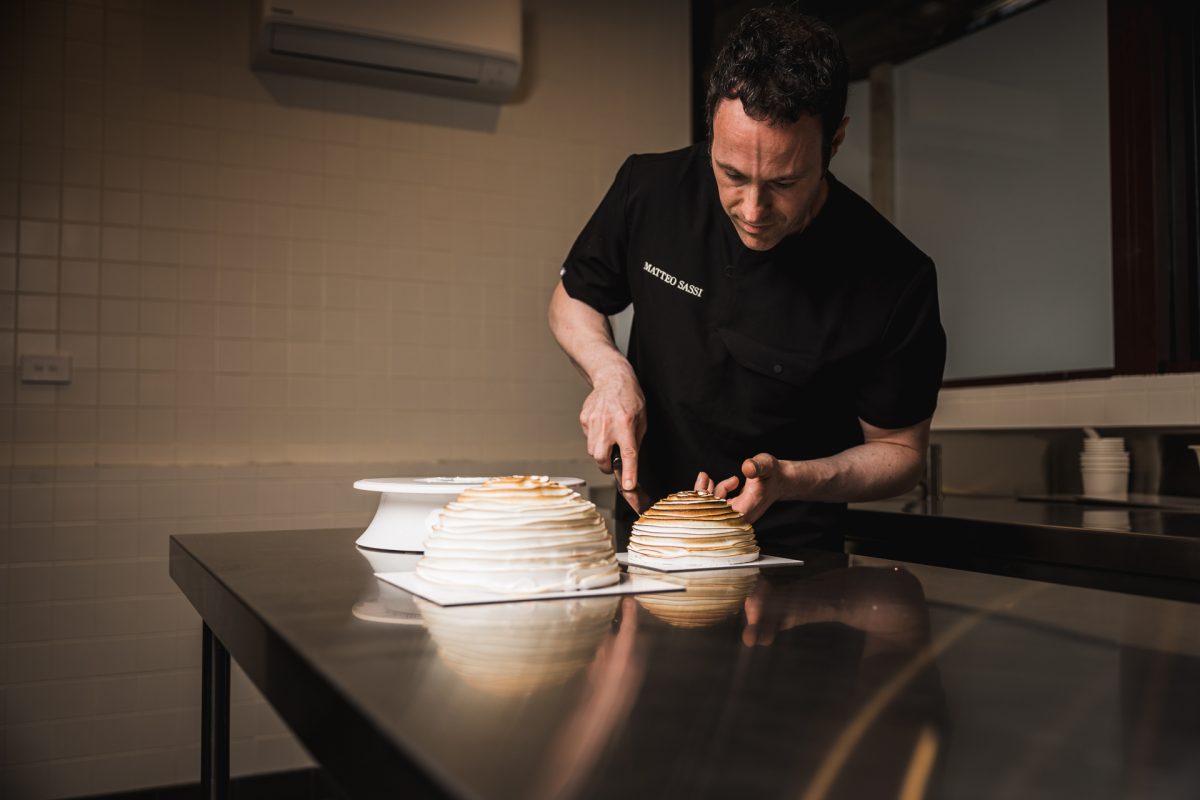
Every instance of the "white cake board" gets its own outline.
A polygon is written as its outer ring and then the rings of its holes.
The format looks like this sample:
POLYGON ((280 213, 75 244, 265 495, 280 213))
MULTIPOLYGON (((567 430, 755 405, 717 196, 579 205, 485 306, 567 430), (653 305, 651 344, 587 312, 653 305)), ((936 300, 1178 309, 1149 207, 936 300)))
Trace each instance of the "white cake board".
POLYGON ((760 556, 759 560, 737 564, 692 566, 676 564, 651 565, 644 563, 630 561, 626 552, 616 553, 617 562, 624 566, 636 566, 668 573, 719 570, 733 570, 751 568, 760 568, 778 566, 802 566, 805 561, 775 556, 760 556))
POLYGON ((683 591, 685 587, 640 575, 621 574, 619 582, 609 586, 592 589, 552 592, 507 594, 475 589, 453 588, 431 583, 421 578, 414 572, 393 572, 389 573, 376 573, 376 577, 441 606, 453 606, 539 600, 568 599, 584 599, 605 596, 683 591))
MULTIPOLYGON (((355 543, 360 547, 386 551, 424 553, 424 543, 431 533, 431 527, 440 509, 466 489, 482 485, 489 477, 443 477, 405 477, 360 479, 353 484, 356 489, 381 493, 380 502, 372 521, 355 543)), ((584 494, 586 483, 583 479, 571 477, 553 477, 550 479, 584 494)))

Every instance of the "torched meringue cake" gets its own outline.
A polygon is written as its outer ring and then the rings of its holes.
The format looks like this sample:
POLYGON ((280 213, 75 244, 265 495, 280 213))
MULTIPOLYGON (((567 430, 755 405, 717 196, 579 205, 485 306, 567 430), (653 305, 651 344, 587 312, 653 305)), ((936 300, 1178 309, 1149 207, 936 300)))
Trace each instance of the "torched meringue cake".
POLYGON ((444 507, 430 537, 425 544, 425 554, 416 567, 417 575, 432 583, 504 593, 534 593, 599 588, 619 582, 619 573, 612 538, 596 507, 577 493, 544 476, 510 476, 488 480, 482 486, 469 488, 444 507))
POLYGON ((723 499, 706 492, 687 491, 672 494, 656 503, 633 524, 628 550, 629 563, 649 566, 664 565, 683 567, 726 566, 753 562, 759 558, 759 551, 752 526, 723 499))

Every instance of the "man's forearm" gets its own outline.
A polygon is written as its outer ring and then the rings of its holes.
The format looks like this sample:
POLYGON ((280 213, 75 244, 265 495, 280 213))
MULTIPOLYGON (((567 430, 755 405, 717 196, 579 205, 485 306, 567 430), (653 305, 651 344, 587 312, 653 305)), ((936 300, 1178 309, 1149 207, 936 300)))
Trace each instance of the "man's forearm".
POLYGON ((557 341, 572 362, 593 387, 608 375, 625 379, 633 377, 632 368, 625 356, 617 349, 607 317, 584 303, 569 297, 560 281, 555 289, 550 303, 548 315, 550 328, 557 341))
POLYGON ((915 486, 924 469, 924 453, 910 446, 887 442, 867 442, 830 457, 806 461, 781 461, 785 478, 781 500, 801 500, 815 502, 864 502, 892 497, 903 493, 915 486))
POLYGON ((621 491, 631 507, 639 512, 650 503, 638 486, 638 449, 645 431, 645 400, 631 365, 615 346, 607 317, 584 303, 569 297, 560 282, 554 291, 548 311, 549 324, 554 336, 568 356, 593 387, 580 411, 580 423, 588 442, 588 451, 602 472, 612 473, 611 447, 619 446, 623 467, 621 491))

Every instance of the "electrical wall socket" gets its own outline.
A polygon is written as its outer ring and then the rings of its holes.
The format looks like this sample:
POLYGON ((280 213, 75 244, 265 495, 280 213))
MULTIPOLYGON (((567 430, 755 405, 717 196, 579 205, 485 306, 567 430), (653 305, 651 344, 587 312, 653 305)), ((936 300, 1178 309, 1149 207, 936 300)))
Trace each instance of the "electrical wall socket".
POLYGON ((20 359, 21 379, 22 383, 41 384, 69 384, 71 380, 71 359, 69 355, 22 355, 20 359))

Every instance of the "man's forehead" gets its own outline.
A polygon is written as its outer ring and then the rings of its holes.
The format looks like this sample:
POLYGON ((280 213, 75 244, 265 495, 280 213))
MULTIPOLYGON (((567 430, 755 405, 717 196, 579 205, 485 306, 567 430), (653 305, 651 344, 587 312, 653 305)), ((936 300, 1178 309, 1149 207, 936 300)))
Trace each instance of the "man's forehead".
POLYGON ((761 146, 774 146, 774 149, 789 150, 821 145, 821 119, 814 115, 806 114, 794 122, 758 120, 745 113, 740 100, 724 100, 719 103, 713 115, 713 143, 736 143, 740 140, 749 140, 761 146))
POLYGON ((738 168, 738 161, 750 161, 760 165, 781 168, 806 162, 814 154, 819 158, 822 132, 819 119, 813 116, 805 116, 793 123, 771 123, 754 119, 745 113, 740 100, 724 100, 718 106, 714 115, 712 148, 715 161, 738 168))

